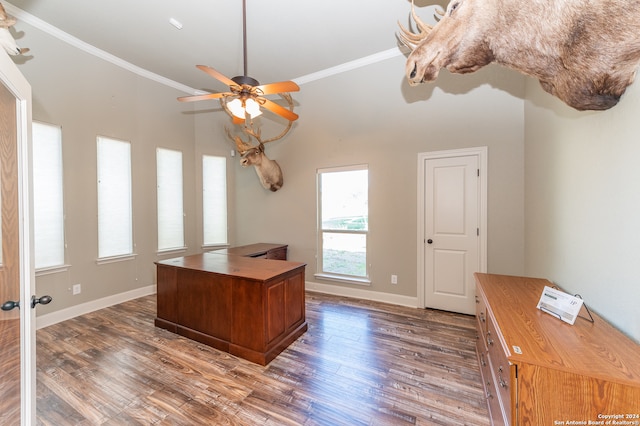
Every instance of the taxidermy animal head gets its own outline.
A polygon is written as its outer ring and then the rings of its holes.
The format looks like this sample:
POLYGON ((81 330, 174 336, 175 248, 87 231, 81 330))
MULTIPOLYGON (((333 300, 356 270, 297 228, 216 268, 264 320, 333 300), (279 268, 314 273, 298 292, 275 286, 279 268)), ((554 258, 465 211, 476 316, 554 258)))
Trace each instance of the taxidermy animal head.
POLYGON ((9 30, 9 27, 13 26, 16 22, 15 18, 12 17, 7 14, 1 3, 0 5, 0 46, 9 54, 13 56, 23 54, 30 50, 27 48, 19 48, 9 30))
POLYGON ((471 73, 490 63, 495 62, 540 80, 543 89, 577 110, 605 110, 615 106, 626 89, 633 82, 640 59, 640 1, 633 0, 452 0, 444 12, 440 11, 441 19, 432 27, 419 20, 412 3, 412 16, 419 31, 414 33, 401 25, 400 41, 413 50, 406 63, 406 75, 411 85, 435 80, 443 67, 454 73, 471 73))
POLYGON ((229 138, 233 140, 241 157, 240 162, 243 167, 253 166, 263 187, 273 192, 281 188, 283 184, 283 175, 280 167, 276 161, 268 158, 264 151, 264 144, 280 138, 287 132, 293 122, 289 122, 288 128, 280 135, 274 138, 268 140, 262 141, 259 130, 255 132, 250 126, 244 126, 243 131, 250 137, 246 143, 240 136, 233 136, 228 128, 224 127, 229 138), (251 145, 251 136, 257 140, 258 145, 251 145))

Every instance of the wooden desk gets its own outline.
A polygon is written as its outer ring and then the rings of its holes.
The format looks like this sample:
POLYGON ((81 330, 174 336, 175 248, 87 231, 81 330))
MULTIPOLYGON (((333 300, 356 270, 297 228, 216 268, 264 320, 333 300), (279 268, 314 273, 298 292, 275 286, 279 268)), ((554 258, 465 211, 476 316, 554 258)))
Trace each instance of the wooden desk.
POLYGON ((264 243, 257 243, 248 245, 216 250, 210 252, 210 253, 235 255, 247 257, 280 260, 287 260, 287 249, 288 245, 264 243))
POLYGON ((173 332, 259 364, 266 365, 308 329, 305 314, 305 263, 255 258, 212 252, 166 260, 157 262, 157 315, 155 325, 173 332))

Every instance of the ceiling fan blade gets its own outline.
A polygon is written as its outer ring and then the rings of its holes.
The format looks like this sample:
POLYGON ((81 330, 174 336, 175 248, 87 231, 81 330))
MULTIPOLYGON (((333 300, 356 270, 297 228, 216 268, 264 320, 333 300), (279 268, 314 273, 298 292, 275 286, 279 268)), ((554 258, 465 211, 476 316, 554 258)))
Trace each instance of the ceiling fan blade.
POLYGON ((197 68, 201 70, 220 81, 230 87, 233 86, 237 86, 237 83, 236 83, 232 80, 219 72, 213 68, 203 65, 196 65, 197 68))
POLYGON ((298 119, 299 116, 293 112, 267 99, 263 99, 264 103, 260 102, 263 107, 281 116, 290 121, 294 121, 298 119))
POLYGON ((295 82, 291 81, 285 81, 281 82, 273 83, 257 86, 256 85, 255 89, 260 90, 264 95, 275 94, 285 92, 295 92, 300 90, 299 86, 295 82))
POLYGON ((229 96, 233 94, 226 92, 222 92, 224 93, 211 93, 207 94, 190 96, 178 97, 177 100, 181 102, 189 102, 196 101, 213 99, 217 99, 225 96, 229 96))

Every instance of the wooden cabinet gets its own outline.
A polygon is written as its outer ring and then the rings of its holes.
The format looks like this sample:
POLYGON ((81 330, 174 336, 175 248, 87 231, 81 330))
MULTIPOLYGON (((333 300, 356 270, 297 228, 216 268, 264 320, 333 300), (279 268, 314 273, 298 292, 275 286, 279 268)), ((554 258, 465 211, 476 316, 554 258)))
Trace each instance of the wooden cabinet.
POLYGON ((212 252, 157 262, 157 317, 154 325, 265 366, 308 329, 305 314, 305 263, 255 258, 212 252))
POLYGON ((477 354, 491 417, 493 425, 528 425, 613 424, 640 425, 640 346, 595 314, 593 323, 579 317, 573 326, 535 308, 545 286, 553 286, 549 281, 542 279, 475 273, 478 333, 477 354))

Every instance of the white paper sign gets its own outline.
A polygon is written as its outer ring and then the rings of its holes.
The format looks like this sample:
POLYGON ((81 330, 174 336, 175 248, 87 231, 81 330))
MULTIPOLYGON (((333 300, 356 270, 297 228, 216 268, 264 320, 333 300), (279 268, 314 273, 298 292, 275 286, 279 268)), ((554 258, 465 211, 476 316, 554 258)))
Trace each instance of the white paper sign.
POLYGON ((583 304, 583 300, 582 299, 560 291, 551 287, 545 286, 540 299, 538 303, 537 308, 558 318, 567 323, 573 325, 583 304))

